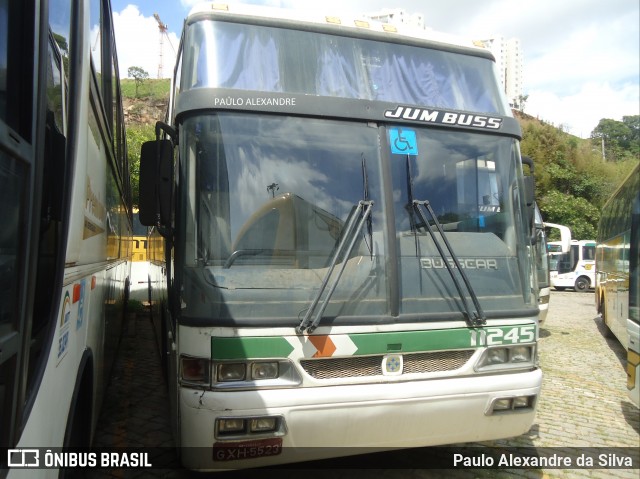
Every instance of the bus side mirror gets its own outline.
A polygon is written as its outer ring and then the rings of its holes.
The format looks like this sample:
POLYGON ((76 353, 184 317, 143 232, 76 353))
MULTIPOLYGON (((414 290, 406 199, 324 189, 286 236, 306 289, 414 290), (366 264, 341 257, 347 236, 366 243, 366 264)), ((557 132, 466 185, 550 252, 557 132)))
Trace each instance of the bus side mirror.
POLYGON ((566 226, 553 223, 549 223, 545 222, 544 225, 545 228, 555 228, 559 230, 561 238, 561 253, 567 253, 570 251, 571 243, 572 238, 570 229, 566 226))
POLYGON ((139 193, 139 218, 142 225, 147 226, 156 226, 161 225, 170 226, 171 220, 172 170, 173 172, 172 161, 173 146, 171 140, 156 140, 143 143, 141 150, 139 193))

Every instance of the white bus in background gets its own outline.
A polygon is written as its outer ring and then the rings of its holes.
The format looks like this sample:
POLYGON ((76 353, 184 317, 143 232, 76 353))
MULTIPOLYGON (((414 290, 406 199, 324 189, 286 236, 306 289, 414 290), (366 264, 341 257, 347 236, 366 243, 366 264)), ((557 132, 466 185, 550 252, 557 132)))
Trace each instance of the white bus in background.
POLYGON ((595 240, 572 240, 570 250, 567 254, 562 252, 561 242, 549 242, 549 249, 551 284, 555 289, 560 291, 570 288, 578 292, 585 292, 595 287, 595 258, 596 244, 595 240))
POLYGON ((149 242, 152 313, 169 381, 172 422, 183 465, 192 469, 243 468, 357 453, 365 448, 386 449, 487 440, 521 435, 532 427, 543 375, 537 363, 538 307, 532 238, 534 223, 533 185, 524 178, 519 145, 521 130, 502 94, 491 53, 470 43, 451 43, 424 31, 410 33, 398 27, 334 16, 309 18, 297 12, 249 6, 210 4, 194 8, 185 23, 166 123, 156 124, 163 138, 143 145, 140 182, 140 222, 153 227, 149 242))
POLYGON ((536 267, 539 292, 539 296, 538 300, 540 313, 538 322, 542 325, 546 320, 548 314, 550 297, 551 275, 548 244, 546 239, 548 235, 546 230, 553 228, 558 229, 561 236, 561 240, 556 242, 560 252, 569 253, 571 238, 570 229, 565 226, 552 223, 544 223, 540 212, 536 204, 535 215, 535 220, 537 239, 535 246, 536 260, 536 267))

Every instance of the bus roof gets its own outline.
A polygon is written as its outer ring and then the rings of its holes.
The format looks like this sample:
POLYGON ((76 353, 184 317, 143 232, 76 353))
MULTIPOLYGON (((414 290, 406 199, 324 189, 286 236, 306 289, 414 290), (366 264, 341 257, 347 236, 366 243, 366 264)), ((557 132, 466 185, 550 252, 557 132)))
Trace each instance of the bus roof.
POLYGON ((216 3, 218 2, 205 2, 195 5, 188 15, 186 22, 189 23, 209 16, 235 18, 245 17, 254 21, 267 20, 289 22, 294 22, 298 25, 305 24, 319 28, 325 27, 332 30, 339 28, 345 31, 358 32, 365 35, 369 32, 386 36, 389 40, 424 41, 436 43, 445 46, 469 49, 480 55, 495 59, 490 51, 480 42, 429 29, 422 29, 407 25, 394 25, 371 20, 365 17, 356 17, 345 15, 328 15, 314 9, 297 10, 255 5, 216 3))

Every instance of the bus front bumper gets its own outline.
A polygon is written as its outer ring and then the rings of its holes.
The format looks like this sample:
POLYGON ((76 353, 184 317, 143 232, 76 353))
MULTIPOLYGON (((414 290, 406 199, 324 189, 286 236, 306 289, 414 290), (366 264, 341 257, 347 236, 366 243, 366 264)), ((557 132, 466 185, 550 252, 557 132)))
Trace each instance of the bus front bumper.
POLYGON ((186 468, 203 470, 248 468, 357 454, 389 449, 430 446, 489 440, 517 436, 528 432, 534 420, 536 403, 541 390, 542 374, 540 368, 530 371, 497 375, 388 383, 241 391, 206 391, 184 388, 179 389, 181 461, 186 468), (229 436, 221 435, 217 430, 221 418, 268 418, 276 417, 283 425, 277 433, 241 433, 229 436), (529 398, 529 405, 498 410, 496 404, 508 404, 509 398, 529 398))

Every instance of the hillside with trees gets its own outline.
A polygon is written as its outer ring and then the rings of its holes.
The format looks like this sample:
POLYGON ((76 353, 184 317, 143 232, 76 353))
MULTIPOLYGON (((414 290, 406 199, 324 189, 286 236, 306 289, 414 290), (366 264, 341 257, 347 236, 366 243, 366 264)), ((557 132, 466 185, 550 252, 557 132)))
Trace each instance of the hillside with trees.
MULTIPOLYGON (((595 239, 601 208, 612 193, 638 162, 640 158, 640 116, 625 116, 622 121, 602 119, 592 133, 590 139, 582 139, 569 134, 558 128, 523 113, 514 111, 523 131, 521 153, 533 159, 535 166, 537 201, 545 221, 569 226, 575 239, 595 239)), ((164 119, 169 95, 169 80, 151 80, 139 74, 134 79, 122 81, 129 160, 134 191, 134 203, 137 204, 140 148, 143 142, 154 138, 155 121, 164 119)))
POLYGON ((569 226, 575 239, 595 239, 601 209, 610 196, 638 162, 640 145, 640 116, 625 116, 622 122, 602 118, 589 139, 582 139, 569 134, 558 128, 516 111, 523 133, 521 153, 534 159, 536 180, 536 198, 545 221, 569 226))

